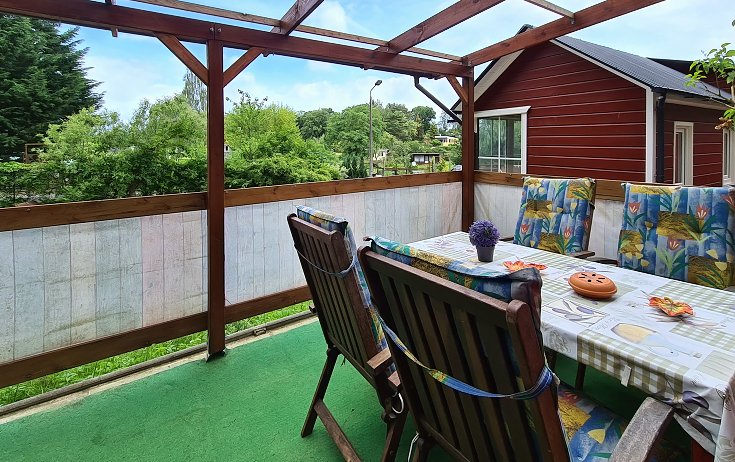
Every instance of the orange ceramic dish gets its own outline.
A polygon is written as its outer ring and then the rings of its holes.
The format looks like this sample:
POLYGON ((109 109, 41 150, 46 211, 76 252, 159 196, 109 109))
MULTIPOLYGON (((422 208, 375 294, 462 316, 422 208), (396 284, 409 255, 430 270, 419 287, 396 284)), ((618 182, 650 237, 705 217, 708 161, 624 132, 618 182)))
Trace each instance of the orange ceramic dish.
POLYGON ((588 298, 599 299, 606 299, 611 297, 618 291, 614 282, 605 276, 591 271, 577 272, 570 276, 568 281, 573 290, 577 293, 588 298))
POLYGON ((519 260, 514 262, 506 261, 502 263, 510 272, 518 271, 522 269, 531 268, 535 268, 541 271, 547 268, 547 265, 533 263, 525 262, 519 260))

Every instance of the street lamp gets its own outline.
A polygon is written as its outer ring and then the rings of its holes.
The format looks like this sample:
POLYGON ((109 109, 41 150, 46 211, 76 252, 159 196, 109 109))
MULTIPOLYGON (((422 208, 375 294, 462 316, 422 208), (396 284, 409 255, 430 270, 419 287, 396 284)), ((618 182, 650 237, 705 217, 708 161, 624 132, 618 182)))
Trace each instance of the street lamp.
POLYGON ((369 159, 369 176, 372 177, 373 175, 373 138, 372 115, 372 90, 376 87, 382 84, 382 80, 377 80, 374 85, 370 90, 369 95, 369 159))

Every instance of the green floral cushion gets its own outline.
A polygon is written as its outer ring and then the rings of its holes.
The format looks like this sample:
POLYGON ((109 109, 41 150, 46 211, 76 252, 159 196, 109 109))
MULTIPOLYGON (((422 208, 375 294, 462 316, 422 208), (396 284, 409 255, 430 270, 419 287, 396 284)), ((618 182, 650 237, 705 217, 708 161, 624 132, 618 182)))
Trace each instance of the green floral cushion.
MULTIPOLYGON (((344 237, 345 246, 348 252, 355 259, 355 268, 359 284, 361 297, 366 308, 371 305, 371 299, 370 294, 364 274, 357 256, 357 247, 351 230, 346 219, 329 214, 303 205, 296 206, 298 218, 320 227, 328 231, 340 231, 344 237)), ((387 347, 387 341, 384 333, 372 310, 368 310, 371 323, 371 328, 378 350, 381 351, 387 347)))
POLYGON ((562 254, 569 254, 587 249, 589 240, 596 188, 595 180, 590 178, 570 179, 550 179, 526 177, 524 182, 519 216, 514 237, 514 243, 562 254))
POLYGON ((624 183, 625 194, 623 222, 619 237, 618 262, 620 266, 652 274, 722 289, 733 284, 733 264, 735 260, 735 187, 695 187, 639 185, 624 183))

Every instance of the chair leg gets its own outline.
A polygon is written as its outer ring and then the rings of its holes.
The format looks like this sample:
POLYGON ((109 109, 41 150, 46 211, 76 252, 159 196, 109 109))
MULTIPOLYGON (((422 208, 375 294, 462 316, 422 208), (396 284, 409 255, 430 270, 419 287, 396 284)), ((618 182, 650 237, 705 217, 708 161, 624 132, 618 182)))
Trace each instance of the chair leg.
POLYGON ((308 411, 306 419, 301 432, 301 437, 306 437, 312 433, 317 417, 317 412, 315 407, 318 403, 323 402, 324 397, 340 351, 333 347, 329 347, 327 351, 327 358, 317 386, 313 399, 308 411))
POLYGON ((432 448, 434 444, 433 440, 424 438, 425 437, 419 437, 415 445, 412 460, 409 462, 427 462, 429 453, 432 448))
POLYGON ((408 411, 405 407, 400 414, 397 414, 391 410, 387 416, 386 422, 387 424, 387 430, 386 443, 381 458, 381 462, 394 462, 403 431, 407 419, 408 411))
POLYGON ((583 389, 586 370, 586 365, 581 363, 578 364, 578 365, 576 377, 575 382, 575 389, 578 391, 582 391, 583 389))

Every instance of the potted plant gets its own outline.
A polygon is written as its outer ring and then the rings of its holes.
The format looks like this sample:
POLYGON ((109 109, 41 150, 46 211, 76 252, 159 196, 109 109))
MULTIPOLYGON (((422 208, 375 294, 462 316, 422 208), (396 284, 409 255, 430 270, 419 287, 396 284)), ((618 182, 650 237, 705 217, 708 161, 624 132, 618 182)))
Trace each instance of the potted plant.
POLYGON ((495 246, 499 240, 500 234, 498 230, 492 222, 487 220, 481 220, 473 223, 469 229, 469 242, 477 248, 478 259, 483 262, 489 262, 493 261, 493 257, 495 246))

